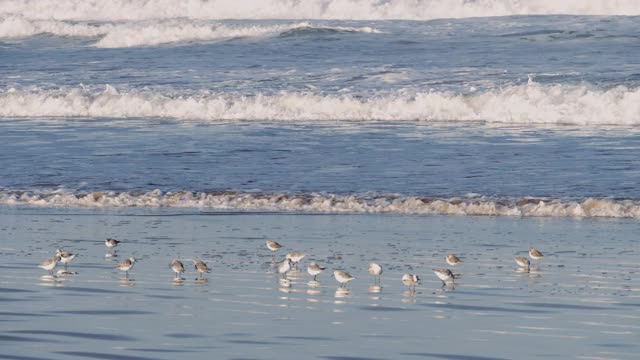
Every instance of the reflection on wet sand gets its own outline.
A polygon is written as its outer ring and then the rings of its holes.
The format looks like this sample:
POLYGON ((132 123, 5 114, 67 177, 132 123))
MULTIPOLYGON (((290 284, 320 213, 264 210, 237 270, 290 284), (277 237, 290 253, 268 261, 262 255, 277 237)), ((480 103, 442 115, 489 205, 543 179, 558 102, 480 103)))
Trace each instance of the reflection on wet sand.
POLYGON ((203 277, 199 277, 195 279, 195 284, 198 285, 203 285, 208 284, 209 280, 208 278, 203 277))
POLYGON ((57 270, 59 271, 55 274, 59 276, 64 276, 77 275, 78 273, 78 272, 61 269, 62 270, 57 270))
POLYGON ((118 279, 121 287, 133 287, 135 284, 135 279, 127 277, 123 277, 125 278, 120 278, 118 279))
POLYGON ((409 304, 416 304, 416 290, 408 290, 403 293, 403 295, 404 295, 401 300, 402 303, 409 304))
POLYGON ((336 289, 334 297, 337 298, 350 298, 352 295, 352 291, 348 288, 346 288, 340 287, 336 289))

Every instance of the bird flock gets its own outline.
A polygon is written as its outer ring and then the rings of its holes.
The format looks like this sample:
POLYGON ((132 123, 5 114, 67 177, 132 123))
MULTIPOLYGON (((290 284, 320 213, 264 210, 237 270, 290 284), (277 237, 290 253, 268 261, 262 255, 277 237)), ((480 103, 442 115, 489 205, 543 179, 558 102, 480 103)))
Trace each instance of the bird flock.
MULTIPOLYGON (((284 278, 293 267, 297 267, 298 263, 305 257, 305 254, 300 252, 293 252, 287 254, 284 261, 278 264, 278 272, 284 278)), ((451 269, 445 268, 435 268, 431 270, 442 281, 443 287, 450 283, 454 283, 457 276, 451 269)), ((348 283, 356 278, 347 272, 339 270, 334 270, 333 276, 342 288, 348 283)), ((402 283, 408 287, 414 290, 421 280, 418 275, 409 273, 404 273, 401 279, 402 283)), ((381 265, 374 262, 370 262, 368 268, 368 273, 374 277, 375 284, 379 284, 381 280, 381 276, 383 269, 381 265)), ((318 265, 314 260, 307 265, 307 272, 316 280, 318 275, 327 269, 318 265)), ((515 260, 521 270, 529 272, 530 268, 530 262, 527 258, 521 257, 514 257, 515 260)), ((444 259, 448 265, 454 267, 463 262, 460 258, 453 254, 449 254, 444 259)), ((273 240, 266 240, 266 247, 273 252, 280 250, 284 246, 273 240)), ((534 260, 542 259, 544 255, 532 246, 529 250, 529 256, 534 260)))
MULTIPOLYGON (((53 271, 60 262, 64 265, 64 270, 59 270, 57 275, 72 275, 77 273, 68 271, 68 265, 77 255, 65 250, 57 249, 54 256, 43 261, 37 266, 48 271, 53 277, 53 271)), ((283 279, 287 279, 287 275, 292 269, 297 268, 306 255, 301 252, 291 252, 286 254, 285 260, 277 264, 277 270, 283 279)), ((450 268, 433 268, 433 273, 442 281, 443 287, 450 283, 454 283, 457 276, 450 268)), ((350 273, 340 270, 334 270, 333 276, 341 288, 346 287, 349 282, 355 279, 350 273)), ((129 273, 139 259, 129 257, 118 264, 115 268, 126 273, 124 278, 128 279, 129 273)), ((421 280, 417 274, 405 273, 401 279, 402 283, 410 289, 414 290, 421 280)), ((197 280, 204 280, 203 275, 212 271, 203 260, 193 258, 194 267, 198 274, 197 280)), ((381 265, 370 261, 367 272, 374 277, 375 284, 380 284, 383 269, 381 265)), ((307 273, 313 277, 313 281, 317 281, 317 276, 328 269, 313 261, 307 265, 307 273)), ((175 275, 175 280, 184 280, 181 276, 185 271, 184 264, 177 259, 173 259, 170 266, 175 275)), ((513 257, 521 271, 530 271, 531 261, 525 257, 513 257)), ((122 242, 108 237, 104 243, 107 248, 114 250, 106 257, 116 257, 116 247, 122 242)), ((454 254, 449 254, 444 259, 448 265, 454 267, 464 262, 454 254)), ((275 261, 275 252, 283 248, 281 244, 272 240, 266 240, 266 248, 274 253, 274 263, 275 261)), ((533 260, 539 260, 544 257, 543 253, 533 247, 529 247, 529 257, 533 260)))

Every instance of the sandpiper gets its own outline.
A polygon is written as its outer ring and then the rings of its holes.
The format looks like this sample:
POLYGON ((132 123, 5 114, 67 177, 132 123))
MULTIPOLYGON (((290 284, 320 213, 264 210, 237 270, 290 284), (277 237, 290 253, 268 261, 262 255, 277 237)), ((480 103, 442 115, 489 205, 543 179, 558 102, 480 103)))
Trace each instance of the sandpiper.
POLYGON ((291 259, 287 258, 283 261, 283 262, 279 264, 278 269, 278 273, 282 275, 282 278, 286 278, 286 274, 291 270, 291 259))
POLYGON ((56 256, 60 257, 61 261, 64 265, 66 271, 67 265, 67 264, 73 260, 76 256, 76 254, 73 254, 68 251, 59 249, 57 249, 56 252, 56 256))
POLYGON ((173 259, 171 263, 171 267, 173 271, 174 271, 176 275, 176 279, 178 279, 180 274, 185 272, 185 269, 183 263, 176 259, 173 259))
POLYGON ((110 249, 114 248, 120 244, 121 242, 121 241, 111 238, 107 238, 105 241, 105 245, 110 249))
POLYGON ((199 259, 192 259, 195 265, 194 266, 196 270, 197 270, 199 274, 199 278, 201 277, 203 273, 208 273, 212 270, 207 266, 208 265, 199 259))
POLYGON ((61 259, 57 254, 56 256, 46 259, 37 266, 45 270, 49 271, 50 275, 53 275, 53 270, 57 265, 57 264, 61 259))
POLYGON ((131 257, 127 259, 118 264, 116 268, 121 271, 125 271, 126 273, 126 278, 128 278, 128 271, 133 267, 135 263, 138 259, 134 258, 135 257, 131 257))
POLYGON ((277 251, 278 250, 283 247, 282 245, 275 241, 271 240, 266 240, 266 245, 269 250, 273 252, 277 251))
POLYGON ((341 285, 340 284, 341 287, 346 286, 346 284, 350 281, 354 279, 355 278, 348 273, 348 272, 336 270, 333 274, 335 278, 341 285))
POLYGON ((536 260, 542 259, 544 256, 545 255, 533 247, 530 247, 529 250, 529 257, 530 255, 531 259, 536 260))
POLYGON ((317 275, 324 271, 327 268, 319 266, 316 262, 312 262, 308 264, 307 271, 312 277, 313 275, 313 280, 316 281, 316 279, 317 275))
POLYGON ((519 266, 528 269, 530 268, 530 260, 525 257, 514 257, 514 259, 519 266))
POLYGON ((416 286, 419 283, 420 279, 417 275, 408 273, 405 273, 402 277, 402 281, 404 285, 408 286, 411 290, 413 287, 414 291, 416 286))
POLYGON ((378 264, 374 262, 370 262, 369 264, 368 271, 370 275, 374 276, 374 282, 380 283, 380 275, 381 275, 383 271, 382 267, 378 264))
POLYGON ((462 261, 462 260, 455 255, 454 254, 450 254, 445 257, 446 262, 451 266, 455 266, 464 261, 462 261))
POLYGON ((306 256, 304 253, 300 252, 291 252, 293 253, 288 253, 286 256, 286 258, 291 260, 291 263, 298 267, 298 263, 306 256))
POLYGON ((443 268, 438 268, 440 269, 431 269, 442 282, 444 287, 444 284, 445 286, 447 281, 451 280, 451 282, 455 282, 455 276, 451 270, 443 268))

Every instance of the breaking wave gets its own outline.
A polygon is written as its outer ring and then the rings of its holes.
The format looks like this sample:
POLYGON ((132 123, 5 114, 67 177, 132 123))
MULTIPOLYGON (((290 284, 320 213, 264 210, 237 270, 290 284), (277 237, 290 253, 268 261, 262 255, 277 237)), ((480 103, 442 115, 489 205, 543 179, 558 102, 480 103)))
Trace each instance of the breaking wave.
POLYGON ((12 88, 0 92, 0 117, 87 117, 110 118, 166 118, 208 121, 402 121, 483 121, 494 123, 533 124, 575 124, 591 126, 604 125, 640 125, 640 89, 621 86, 609 89, 601 89, 586 85, 544 85, 531 82, 526 84, 468 94, 435 91, 419 92, 408 95, 404 92, 369 97, 345 94, 332 95, 298 92, 283 92, 271 95, 259 94, 250 96, 221 93, 205 93, 178 95, 148 90, 119 91, 108 84, 105 90, 96 91, 77 88, 53 90, 34 89, 30 90, 19 90, 12 88))
POLYGON ((89 37, 102 37, 95 43, 95 47, 106 48, 118 48, 140 46, 149 46, 172 43, 200 41, 216 41, 239 38, 267 37, 281 35, 287 35, 309 31, 337 32, 346 33, 376 33, 380 31, 369 27, 324 26, 303 22, 285 24, 263 25, 232 25, 180 19, 162 20, 128 23, 106 24, 84 24, 53 20, 31 20, 21 16, 12 15, 0 17, 0 38, 12 38, 32 36, 45 33, 60 36, 89 37))
POLYGON ((357 196, 343 196, 331 194, 244 193, 240 192, 164 192, 157 190, 144 193, 110 192, 73 193, 60 191, 45 193, 0 190, 0 205, 22 205, 52 207, 119 208, 139 207, 144 208, 200 208, 217 210, 293 212, 332 213, 372 213, 501 216, 546 217, 576 217, 585 218, 600 217, 623 218, 640 218, 640 200, 623 200, 590 198, 578 200, 524 198, 516 199, 493 199, 481 197, 446 198, 406 197, 395 195, 357 196))
POLYGON ((640 8, 636 0, 529 0, 525 1, 521 0, 185 0, 181 1, 167 0, 113 0, 109 1, 91 0, 1 0, 0 14, 21 14, 32 19, 85 20, 96 20, 105 21, 162 19, 173 18, 213 19, 328 19, 379 20, 395 19, 424 20, 443 18, 459 18, 522 15, 540 15, 559 14, 582 15, 640 15, 640 8))

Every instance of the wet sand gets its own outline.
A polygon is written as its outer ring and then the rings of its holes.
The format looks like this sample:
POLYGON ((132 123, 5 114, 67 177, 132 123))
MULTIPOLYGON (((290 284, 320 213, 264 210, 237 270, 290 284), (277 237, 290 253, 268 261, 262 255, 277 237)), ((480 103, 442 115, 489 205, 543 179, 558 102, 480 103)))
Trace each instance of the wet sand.
POLYGON ((210 213, 169 210, 128 210, 108 211, 1 207, 0 218, 0 359, 169 359, 173 358, 260 359, 448 359, 461 360, 559 358, 587 359, 636 359, 640 351, 640 300, 638 223, 634 221, 491 217, 210 213), (280 281, 264 240, 273 238, 286 246, 276 256, 281 261, 288 250, 308 253, 299 272, 290 273, 288 282, 280 281), (78 274, 51 278, 35 265, 53 255, 57 247, 79 254, 68 269, 78 274), (453 271, 461 275, 454 286, 443 286, 430 269, 447 266, 443 257, 453 252, 466 261, 453 271), (513 256, 525 256, 532 245, 548 255, 528 272, 517 272, 513 256), (197 281, 190 257, 202 257, 213 270, 204 281, 197 281), (133 269, 127 281, 115 268, 116 263, 131 255, 142 259, 133 269), (314 287, 304 269, 311 259, 328 267, 314 287), (357 278, 343 291, 330 275, 334 268, 348 271, 357 278), (365 269, 372 259, 385 267, 380 288, 370 286, 375 282, 365 269), (399 281, 404 271, 417 274, 424 280, 413 293, 399 281), (176 281, 169 265, 173 257, 181 259, 187 268, 184 281, 176 281), (102 242, 109 236, 123 241, 115 258, 104 257, 108 251, 102 242))

